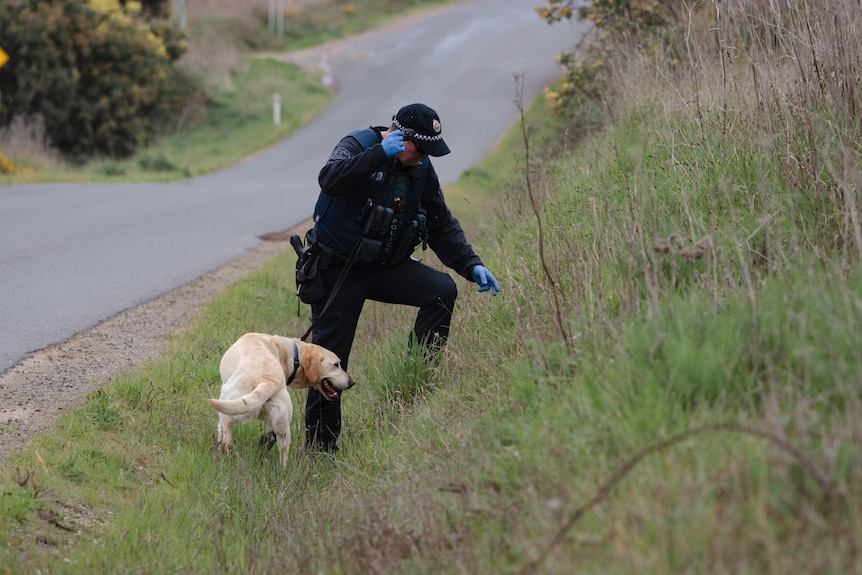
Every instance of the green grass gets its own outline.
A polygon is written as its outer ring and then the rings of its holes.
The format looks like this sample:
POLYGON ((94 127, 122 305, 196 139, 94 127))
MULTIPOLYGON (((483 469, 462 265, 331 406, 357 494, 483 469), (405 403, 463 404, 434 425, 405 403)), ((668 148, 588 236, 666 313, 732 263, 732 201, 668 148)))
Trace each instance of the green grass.
MULTIPOLYGON (((235 79, 236 91, 218 94, 209 112, 209 117, 202 127, 191 133, 166 138, 154 149, 146 152, 136 161, 139 167, 146 157, 166 157, 183 175, 196 175, 217 170, 282 140, 310 121, 328 104, 331 95, 319 83, 318 77, 291 64, 267 59, 249 59, 244 73, 235 79), (273 96, 276 92, 280 98, 280 124, 274 124, 273 107, 273 96)), ((130 175, 134 174, 135 162, 130 165, 130 175)))
MULTIPOLYGON (((603 215, 561 207, 582 202, 582 187, 614 179, 623 162, 613 159, 576 178, 562 166, 558 191, 541 214, 557 247, 550 251, 571 342, 554 335, 554 315, 537 257, 507 258, 512 243, 535 249, 535 218, 516 200, 500 204, 462 180, 460 189, 493 223, 495 211, 520 214, 473 236, 490 269, 498 271, 505 291, 493 300, 464 281, 449 348, 433 371, 418 370, 405 345, 412 318, 411 310, 371 304, 362 318, 352 365, 358 385, 344 396, 344 433, 337 457, 307 454, 300 449, 303 395, 295 392, 291 468, 283 475, 274 453, 259 449, 260 423, 237 426, 235 451, 222 456, 213 451, 216 417, 205 400, 217 394, 219 356, 236 337, 249 330, 295 335, 305 330, 307 311, 293 315, 292 254, 286 253, 216 298, 184 334, 175 336, 169 356, 108 381, 49 433, 12 459, 3 476, 0 563, 46 572, 176 572, 479 573, 516 572, 539 560, 540 571, 567 573, 573 560, 585 573, 733 572, 742 561, 757 573, 853 572, 860 503, 858 484, 862 454, 852 436, 859 409, 862 268, 824 269, 802 258, 757 285, 753 299, 742 281, 716 298, 709 287, 710 265, 683 280, 660 260, 683 257, 670 253, 626 267, 653 278, 650 286, 614 273, 607 261, 586 257, 597 237, 572 230, 604 229, 607 248, 624 239, 626 220, 609 208, 603 215), (644 449, 685 429, 727 423, 649 452, 601 497, 600 488, 644 449), (839 498, 831 501, 810 471, 825 475, 839 498), (578 522, 578 509, 599 497, 578 522)), ((589 145, 626 147, 644 136, 637 128, 594 139, 589 145)), ((738 261, 732 253, 712 265, 733 267, 738 261)), ((718 167, 727 178, 740 168, 732 163, 718 167)), ((621 191, 603 186, 610 206, 621 191)), ((577 156, 557 161, 579 166, 577 156)), ((539 101, 529 113, 545 113, 539 101)))

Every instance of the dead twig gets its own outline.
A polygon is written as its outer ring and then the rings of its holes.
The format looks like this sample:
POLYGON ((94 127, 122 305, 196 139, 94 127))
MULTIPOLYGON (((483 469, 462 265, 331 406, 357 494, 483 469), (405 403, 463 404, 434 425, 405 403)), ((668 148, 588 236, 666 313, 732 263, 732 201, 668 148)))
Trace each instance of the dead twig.
POLYGON ((726 422, 705 425, 693 428, 652 444, 644 448, 627 461, 599 488, 591 499, 571 514, 537 558, 529 562, 519 573, 533 573, 549 555, 552 550, 561 544, 573 526, 587 513, 606 498, 610 493, 634 468, 638 464, 649 455, 662 451, 693 436, 713 431, 729 431, 766 439, 796 459, 832 502, 837 494, 834 487, 824 474, 809 458, 783 438, 770 432, 739 424, 726 422))

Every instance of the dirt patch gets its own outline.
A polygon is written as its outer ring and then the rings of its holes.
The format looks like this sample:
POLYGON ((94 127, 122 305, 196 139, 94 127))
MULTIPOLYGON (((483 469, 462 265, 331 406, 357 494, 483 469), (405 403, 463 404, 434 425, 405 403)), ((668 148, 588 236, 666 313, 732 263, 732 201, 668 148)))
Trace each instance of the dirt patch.
POLYGON ((177 332, 218 293, 257 270, 289 246, 289 235, 308 229, 310 223, 304 223, 296 228, 260 237, 265 240, 241 257, 187 285, 175 289, 143 304, 122 312, 67 340, 34 353, 0 375, 0 464, 8 454, 24 448, 33 438, 51 427, 64 412, 78 407, 84 396, 118 374, 148 360, 158 359, 166 350, 168 334, 177 332))

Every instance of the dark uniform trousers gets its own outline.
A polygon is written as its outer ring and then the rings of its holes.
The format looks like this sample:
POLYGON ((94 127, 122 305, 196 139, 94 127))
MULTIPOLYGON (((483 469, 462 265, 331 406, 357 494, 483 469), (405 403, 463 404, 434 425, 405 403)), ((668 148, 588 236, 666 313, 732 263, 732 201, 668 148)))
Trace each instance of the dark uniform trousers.
MULTIPOLYGON (((324 316, 317 320, 326 300, 312 306, 313 342, 332 351, 340 358, 343 368, 347 369, 356 328, 365 300, 419 307, 410 341, 417 341, 428 347, 433 354, 445 344, 457 294, 456 284, 449 275, 409 258, 398 266, 353 266, 324 316)), ((316 390, 309 387, 306 405, 306 443, 317 443, 321 449, 333 449, 341 431, 341 400, 328 401, 316 390)), ((327 290, 331 290, 342 270, 344 263, 339 259, 334 259, 322 275, 327 290)))

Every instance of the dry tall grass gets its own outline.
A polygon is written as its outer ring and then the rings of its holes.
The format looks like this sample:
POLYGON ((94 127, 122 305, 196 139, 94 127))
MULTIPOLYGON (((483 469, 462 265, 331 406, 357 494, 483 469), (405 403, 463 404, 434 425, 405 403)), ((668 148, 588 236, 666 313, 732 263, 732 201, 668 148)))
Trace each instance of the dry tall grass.
POLYGON ((8 127, 0 128, 0 150, 14 150, 17 156, 27 157, 33 166, 38 167, 48 168, 55 164, 59 161, 58 154, 52 151, 46 140, 44 123, 40 115, 30 118, 16 117, 8 127))
POLYGON ((791 188, 810 189, 827 200, 846 221, 837 227, 841 242, 852 248, 851 258, 862 257, 862 246, 855 192, 862 183, 857 162, 860 151, 862 88, 859 66, 862 56, 862 10, 858 2, 849 0, 829 0, 810 2, 777 2, 755 1, 713 2, 708 9, 691 10, 683 45, 674 45, 671 52, 647 55, 631 49, 628 57, 616 59, 613 85, 619 87, 619 101, 638 105, 643 102, 642 94, 653 94, 656 101, 661 101, 669 120, 677 113, 694 117, 701 126, 701 136, 716 131, 731 138, 734 134, 758 134, 751 148, 765 156, 780 158, 783 169, 781 177, 791 188))
MULTIPOLYGON (((669 33, 660 41, 654 37, 635 35, 617 37, 604 57, 608 75, 603 100, 612 118, 660 115, 666 127, 642 149, 629 181, 635 211, 620 220, 620 236, 633 243, 631 249, 642 254, 673 251, 687 257, 716 257, 715 293, 719 293, 727 277, 753 285, 766 275, 777 272, 785 262, 800 263, 812 250, 840 252, 844 266, 862 259, 862 223, 860 217, 862 134, 858 111, 862 108, 862 78, 857 67, 862 58, 862 7, 852 0, 829 0, 814 2, 732 1, 693 4, 675 33, 669 33), (662 197, 686 212, 684 228, 669 229, 661 214, 639 201, 650 183, 637 173, 648 168, 651 146, 672 151, 666 184, 675 186, 674 198, 662 197), (711 212, 737 222, 750 207, 760 220, 760 229, 739 239, 745 250, 717 250, 714 222, 692 214, 705 203, 712 203, 711 212), (753 171, 776 162, 780 170, 712 181, 698 180, 705 167, 690 162, 719 161, 730 156, 749 157, 753 171), (780 226, 780 213, 796 219, 793 226, 780 226), (665 233, 662 240, 644 236, 645 229, 665 233), (775 184, 798 194, 776 194, 775 184), (696 131, 681 126, 698 126, 696 131)), ((585 268, 600 274, 600 260, 585 268)), ((588 285, 576 291, 590 293, 588 285)))
MULTIPOLYGON (((862 81, 857 69, 862 57, 862 6, 856 1, 815 2, 715 2, 695 4, 681 16, 680 26, 656 36, 629 33, 608 44, 604 64, 609 74, 602 97, 612 135, 584 143, 569 165, 528 153, 527 179, 510 193, 501 221, 531 219, 537 197, 543 204, 537 224, 516 238, 499 229, 508 268, 501 269, 525 355, 548 378, 547 387, 585 386, 615 408, 631 395, 640 409, 593 413, 580 402, 570 407, 578 431, 555 447, 563 454, 551 467, 561 467, 583 438, 600 431, 596 444, 610 447, 619 461, 616 439, 627 445, 619 469, 636 471, 619 483, 616 474, 595 479, 596 491, 574 494, 563 480, 549 480, 573 510, 563 519, 529 509, 548 525, 523 528, 518 538, 554 540, 558 549, 537 542, 525 573, 539 566, 561 573, 574 564, 592 566, 610 556, 621 566, 606 572, 669 572, 706 541, 708 560, 687 564, 699 572, 823 573, 858 570, 859 483, 862 472, 858 452, 862 414, 858 388, 861 361, 858 281, 862 250, 860 190, 862 81), (702 438, 686 454, 670 449, 643 465, 642 455, 665 445, 669 428, 734 417, 784 443, 790 451, 745 450, 751 439, 702 438), (677 530, 674 520, 691 508, 704 512, 684 530, 677 530), (644 361, 627 366, 634 344, 645 345, 644 361), (561 335, 575 339, 564 354, 551 346, 561 335), (536 245, 541 264, 523 260, 524 247, 536 245), (633 334, 641 317, 649 327, 640 341, 633 334), (550 330, 559 317, 569 318, 571 329, 550 330), (699 468, 697 451, 718 456, 699 468), (594 503, 602 508, 576 527, 594 503), (624 435, 647 428, 659 435, 624 435), (705 497, 717 502, 714 507, 697 503, 705 497)), ((596 467, 595 459, 574 470, 576 485, 596 467)), ((538 471, 525 487, 543 494, 538 471)), ((527 523, 514 512, 506 520, 527 523)))

